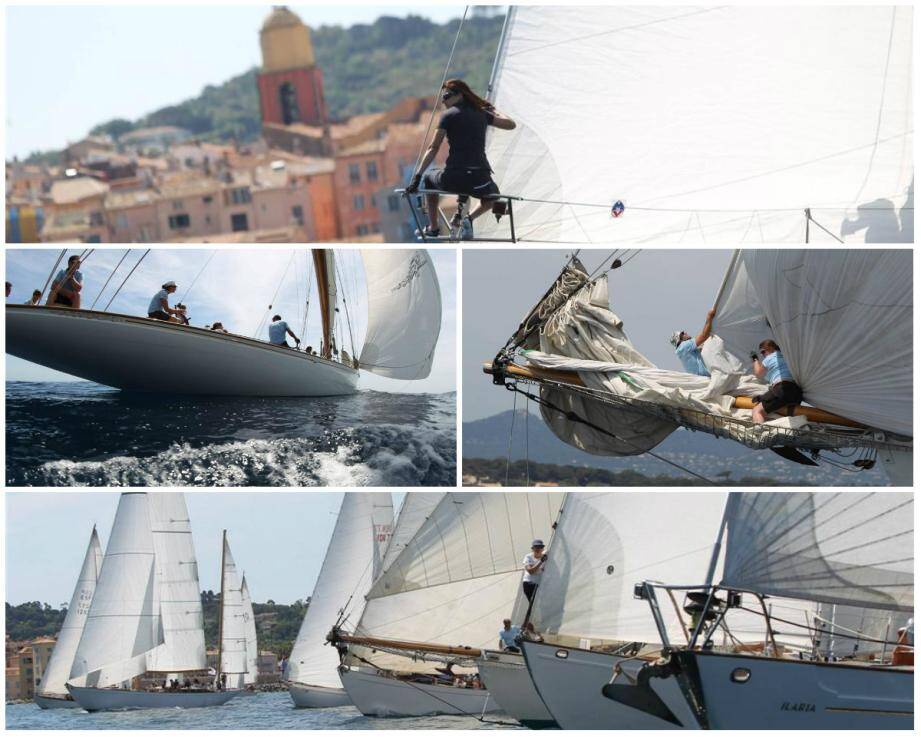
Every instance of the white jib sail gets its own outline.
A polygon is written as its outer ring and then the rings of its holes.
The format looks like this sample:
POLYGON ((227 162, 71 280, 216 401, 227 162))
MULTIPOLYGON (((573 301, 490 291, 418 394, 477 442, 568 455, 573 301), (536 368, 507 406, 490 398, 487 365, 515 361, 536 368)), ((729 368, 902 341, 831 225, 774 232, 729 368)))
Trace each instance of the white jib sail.
POLYGON ((408 380, 424 379, 429 375, 441 326, 442 310, 440 286, 430 257, 426 250, 377 250, 363 249, 362 253, 368 297, 368 325, 360 359, 361 368, 389 378, 408 380))
POLYGON ((183 493, 149 493, 148 500, 156 559, 159 599, 165 642, 149 654, 147 660, 148 671, 159 673, 175 673, 206 670, 206 661, 203 617, 197 560, 193 543, 190 519, 183 493))
MULTIPOLYGON (((564 494, 548 491, 536 493, 447 493, 403 550, 377 580, 368 595, 364 611, 356 630, 356 635, 456 646, 493 647, 503 619, 511 614, 521 584, 523 568, 522 561, 535 537, 547 539, 564 494)), ((412 662, 406 658, 375 652, 374 664, 406 670, 429 671, 438 663, 412 662)))
POLYGON ((414 492, 405 494, 394 528, 378 571, 374 577, 374 581, 379 574, 388 568, 413 537, 444 496, 446 492, 414 492))
POLYGON ((220 671, 223 677, 226 673, 226 688, 231 689, 243 688, 244 676, 248 673, 245 613, 243 601, 242 582, 232 555, 229 544, 225 539, 223 551, 222 619, 221 654, 220 671))
POLYGON ((255 619, 252 602, 245 575, 242 579, 242 591, 244 622, 246 642, 247 672, 244 676, 244 684, 249 685, 258 683, 258 640, 255 619))
POLYGON ((389 493, 347 492, 343 497, 335 527, 306 613, 288 661, 286 676, 289 681, 333 688, 342 688, 337 671, 339 659, 336 649, 326 643, 326 636, 344 613, 360 611, 364 597, 372 583, 374 574, 392 532, 393 520, 392 498, 389 493))
POLYGON ((87 618, 96 587, 97 581, 103 558, 103 554, 95 526, 92 531, 79 576, 62 626, 49 661, 46 667, 38 690, 40 694, 55 696, 67 696, 65 684, 69 677, 76 652, 87 618))
POLYGON ((146 657, 149 652, 165 641, 156 593, 157 583, 154 544, 150 523, 147 493, 126 492, 121 494, 116 514, 96 588, 68 681, 81 686, 105 687, 121 684, 146 671, 146 657))
POLYGON ((912 436, 913 320, 912 252, 908 250, 748 250, 735 255, 721 293, 713 328, 736 356, 750 364, 749 356, 763 339, 776 340, 807 402, 821 408, 881 429, 912 436))
POLYGON ((760 492, 756 494, 732 493, 727 509, 727 536, 723 585, 774 596, 882 610, 913 611, 913 494, 893 492, 816 492, 802 493, 760 492))
MULTIPOLYGON (((670 238, 672 242, 805 242, 805 208, 837 238, 870 242, 912 242, 913 233, 912 7, 875 5, 721 6, 577 6, 559 4, 513 6, 497 59, 493 103, 518 123, 516 131, 491 131, 486 151, 502 193, 550 202, 515 202, 515 220, 518 238, 570 242, 633 241, 670 238), (622 216, 613 219, 610 208, 619 199, 627 206, 622 216)), ((479 235, 508 234, 508 225, 478 222, 479 235)), ((832 237, 812 223, 810 241, 834 242, 832 237)))

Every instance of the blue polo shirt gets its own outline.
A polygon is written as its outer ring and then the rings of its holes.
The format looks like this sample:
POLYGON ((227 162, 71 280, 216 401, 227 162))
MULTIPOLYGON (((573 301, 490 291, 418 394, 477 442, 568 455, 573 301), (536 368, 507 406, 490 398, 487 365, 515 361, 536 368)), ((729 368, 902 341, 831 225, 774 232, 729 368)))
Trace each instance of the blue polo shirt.
POLYGON ((275 345, 283 345, 287 344, 286 335, 288 328, 288 324, 283 319, 275 322, 270 323, 268 328, 269 336, 269 342, 275 345))
POLYGON ((772 385, 781 381, 794 381, 793 376, 781 352, 776 350, 775 352, 763 358, 761 362, 767 372, 767 377, 768 383, 772 385))
POLYGON ((680 343, 676 349, 676 354, 681 362, 686 372, 697 375, 707 377, 711 376, 702 358, 700 349, 697 347, 695 339, 691 338, 680 343))

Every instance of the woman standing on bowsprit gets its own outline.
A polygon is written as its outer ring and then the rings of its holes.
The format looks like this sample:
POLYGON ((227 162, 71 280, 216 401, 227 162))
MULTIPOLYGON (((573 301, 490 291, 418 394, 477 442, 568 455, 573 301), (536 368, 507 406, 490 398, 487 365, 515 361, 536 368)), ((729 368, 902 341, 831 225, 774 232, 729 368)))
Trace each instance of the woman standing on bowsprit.
MULTIPOLYGON (((499 113, 491 104, 474 93, 464 81, 457 79, 446 80, 441 92, 441 99, 446 109, 440 118, 436 132, 407 190, 410 193, 417 191, 421 182, 426 189, 438 190, 474 197, 481 201, 479 206, 460 222, 451 225, 461 225, 462 239, 472 239, 472 221, 494 206, 499 190, 491 176, 492 170, 485 154, 486 126, 509 130, 516 128, 515 122, 499 113), (425 172, 437 155, 446 136, 448 141, 449 153, 444 169, 425 172)), ((440 235, 438 218, 439 194, 426 194, 426 201, 429 223, 423 232, 424 237, 436 237, 440 235)))

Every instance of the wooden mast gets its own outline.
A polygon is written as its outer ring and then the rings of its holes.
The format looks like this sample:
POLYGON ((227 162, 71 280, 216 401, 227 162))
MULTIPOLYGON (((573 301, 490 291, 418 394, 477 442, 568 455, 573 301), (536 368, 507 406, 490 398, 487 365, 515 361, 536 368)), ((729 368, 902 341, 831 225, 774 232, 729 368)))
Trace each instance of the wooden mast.
POLYGON ((329 279, 327 253, 325 249, 312 249, 312 254, 318 290, 321 312, 323 339, 322 337, 321 355, 328 359, 332 357, 332 332, 329 287, 329 279))
POLYGON ((220 602, 218 616, 218 652, 216 674, 216 689, 221 691, 222 644, 223 646, 223 623, 225 588, 225 567, 226 545, 226 529, 224 529, 222 536, 221 569, 220 584, 220 602))

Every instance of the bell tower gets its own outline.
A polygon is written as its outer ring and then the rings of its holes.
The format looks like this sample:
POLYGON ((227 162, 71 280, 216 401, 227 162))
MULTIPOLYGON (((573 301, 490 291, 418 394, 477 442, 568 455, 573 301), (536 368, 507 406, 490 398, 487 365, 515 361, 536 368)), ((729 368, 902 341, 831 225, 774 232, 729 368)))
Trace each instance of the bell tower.
POLYGON ((257 78, 262 122, 283 125, 298 123, 322 127, 327 121, 327 112, 323 95, 322 72, 316 65, 309 29, 294 12, 284 6, 275 6, 264 22, 260 32, 260 40, 263 64, 257 78))

